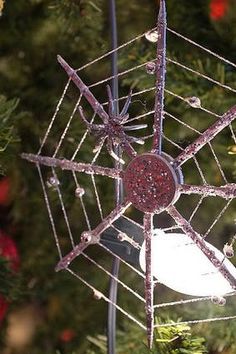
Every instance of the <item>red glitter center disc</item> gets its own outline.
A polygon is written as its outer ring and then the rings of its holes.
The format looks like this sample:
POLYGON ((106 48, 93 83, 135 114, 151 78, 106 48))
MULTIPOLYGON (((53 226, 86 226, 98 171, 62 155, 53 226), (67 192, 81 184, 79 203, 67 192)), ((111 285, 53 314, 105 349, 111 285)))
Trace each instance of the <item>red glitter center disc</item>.
POLYGON ((175 172, 171 165, 161 156, 150 153, 146 153, 136 157, 129 164, 124 174, 124 185, 127 198, 139 211, 157 213, 163 210, 175 200, 178 180, 175 172))

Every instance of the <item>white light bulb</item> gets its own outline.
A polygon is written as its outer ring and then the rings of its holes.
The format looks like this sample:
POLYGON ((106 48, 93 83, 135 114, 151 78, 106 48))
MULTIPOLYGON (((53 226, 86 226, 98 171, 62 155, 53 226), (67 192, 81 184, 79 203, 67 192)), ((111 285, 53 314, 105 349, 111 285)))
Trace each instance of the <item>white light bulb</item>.
MULTIPOLYGON (((180 233, 166 233, 161 230, 156 229, 153 231, 152 250, 152 269, 154 277, 161 283, 174 290, 181 293, 194 296, 223 296, 234 291, 228 282, 203 253, 199 248, 186 234, 180 233)), ((220 251, 206 241, 206 246, 213 251, 218 259, 222 261, 232 275, 236 278, 236 268, 220 251)), ((145 271, 145 241, 141 247, 140 258, 140 265, 143 271, 145 271)))

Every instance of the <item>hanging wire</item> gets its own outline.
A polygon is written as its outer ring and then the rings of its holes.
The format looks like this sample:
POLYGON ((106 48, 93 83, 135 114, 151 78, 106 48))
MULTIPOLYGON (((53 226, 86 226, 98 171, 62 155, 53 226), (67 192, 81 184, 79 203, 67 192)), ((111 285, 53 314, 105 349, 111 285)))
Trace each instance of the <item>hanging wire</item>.
MULTIPOLYGON (((117 304, 117 293, 118 283, 116 279, 119 275, 120 261, 117 257, 113 257, 111 274, 110 281, 109 294, 109 298, 111 302, 108 305, 108 325, 107 332, 108 339, 107 344, 108 348, 108 354, 115 354, 116 350, 116 308, 113 304, 117 304)), ((112 77, 111 82, 112 86, 111 90, 114 101, 114 114, 118 115, 119 111, 118 96, 119 98, 118 89, 118 53, 116 49, 118 47, 117 32, 116 9, 115 0, 109 0, 109 15, 110 19, 111 41, 111 46, 113 51, 111 55, 111 65, 112 77)), ((123 200, 123 187, 122 183, 120 179, 115 181, 115 185, 116 205, 120 204, 123 200)), ((114 151, 117 156, 121 158, 122 152, 119 146, 116 146, 114 151)), ((121 168, 121 164, 115 161, 115 167, 121 168)))

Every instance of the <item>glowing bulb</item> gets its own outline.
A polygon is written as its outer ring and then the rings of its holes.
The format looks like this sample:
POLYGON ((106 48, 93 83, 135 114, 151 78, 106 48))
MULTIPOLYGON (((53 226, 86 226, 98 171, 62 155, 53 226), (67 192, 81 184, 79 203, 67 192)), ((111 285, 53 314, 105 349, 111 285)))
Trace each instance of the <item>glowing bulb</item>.
MULTIPOLYGON (((154 277, 161 283, 174 290, 181 293, 194 296, 223 296, 234 291, 234 290, 223 276, 213 265, 198 247, 186 234, 180 233, 165 233, 161 230, 155 229, 153 233, 152 248, 152 269, 154 277)), ((236 269, 233 265, 220 251, 206 241, 208 248, 215 252, 217 258, 222 261, 232 275, 236 278, 236 269)), ((145 271, 145 241, 141 247, 140 258, 140 265, 143 271, 145 271)))

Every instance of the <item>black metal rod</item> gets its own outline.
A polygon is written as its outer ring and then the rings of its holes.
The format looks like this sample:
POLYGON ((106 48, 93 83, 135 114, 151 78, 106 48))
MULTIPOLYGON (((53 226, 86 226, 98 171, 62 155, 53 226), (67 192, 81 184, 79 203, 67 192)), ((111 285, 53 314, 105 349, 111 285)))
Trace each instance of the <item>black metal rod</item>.
MULTIPOLYGON (((117 288, 118 284, 115 279, 119 276, 120 261, 118 258, 114 257, 112 264, 111 274, 115 277, 110 279, 109 292, 109 298, 112 302, 108 304, 108 316, 107 339, 107 344, 108 354, 115 354, 116 348, 116 307, 112 304, 116 304, 117 300, 117 288)), ((118 95, 118 67, 117 63, 118 55, 117 51, 114 51, 111 56, 111 69, 113 78, 111 82, 112 93, 114 101, 114 114, 119 114, 118 95)), ((115 49, 118 45, 117 40, 117 30, 116 15, 115 0, 109 0, 109 13, 111 33, 111 50, 115 49)), ((115 181, 115 186, 116 204, 120 204, 123 200, 123 185, 121 180, 115 181)), ((119 156, 121 156, 122 152, 118 146, 114 147, 115 153, 119 156)), ((118 167, 117 164, 121 169, 120 163, 116 161, 115 166, 118 167)))

